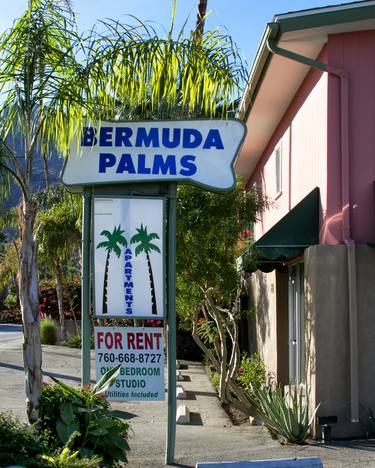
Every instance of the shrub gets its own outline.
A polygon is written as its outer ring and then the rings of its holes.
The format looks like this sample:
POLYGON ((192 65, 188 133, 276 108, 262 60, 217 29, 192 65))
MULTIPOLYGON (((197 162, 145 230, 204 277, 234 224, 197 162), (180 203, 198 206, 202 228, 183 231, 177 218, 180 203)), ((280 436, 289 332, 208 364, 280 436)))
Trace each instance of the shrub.
POLYGON ((8 309, 12 309, 16 307, 18 303, 18 299, 16 294, 10 293, 5 297, 5 298, 3 302, 5 308, 8 309))
POLYGON ((22 318, 21 311, 17 308, 13 308, 15 309, 8 310, 4 310, 0 311, 0 323, 6 323, 21 324, 22 322, 22 318))
MULTIPOLYGON (((79 452, 80 456, 90 458, 95 455, 100 457, 106 465, 112 466, 119 461, 127 461, 126 454, 129 449, 127 439, 129 428, 128 424, 119 417, 119 412, 110 411, 108 402, 99 395, 113 384, 120 371, 120 364, 106 373, 98 383, 91 389, 75 389, 55 379, 56 385, 44 385, 39 405, 40 415, 40 425, 45 434, 49 434, 51 443, 63 446, 74 436, 74 440, 71 449, 79 452)), ((121 417, 131 417, 126 413, 121 413, 121 417)))
MULTIPOLYGON (((66 319, 81 319, 81 302, 80 304, 81 287, 79 279, 71 279, 66 283, 64 284, 63 299, 64 315, 66 319)), ((55 285, 49 281, 43 281, 40 283, 39 296, 39 310, 41 317, 50 317, 58 321, 58 304, 55 285)))
POLYGON ((8 415, 0 412, 0 466, 21 465, 27 467, 36 467, 47 466, 38 459, 38 456, 43 453, 49 453, 47 446, 34 427, 21 424, 18 420, 13 419, 8 415))
POLYGON ((41 330, 41 343, 43 344, 52 345, 56 345, 58 341, 58 330, 56 322, 53 320, 48 318, 44 318, 46 319, 41 320, 40 324, 41 330))
POLYGON ((40 459, 47 463, 48 467, 59 468, 99 468, 100 464, 102 461, 100 457, 93 456, 91 459, 87 458, 79 458, 79 451, 72 452, 69 447, 65 447, 57 454, 53 456, 42 455, 40 459))
POLYGON ((283 442, 288 442, 298 444, 304 443, 310 431, 311 425, 319 405, 314 411, 310 419, 308 412, 308 400, 303 394, 301 389, 299 390, 295 387, 289 387, 289 394, 287 397, 283 395, 280 387, 270 384, 259 388, 253 387, 249 393, 249 399, 264 422, 265 426, 269 429, 271 433, 279 435, 283 438, 283 442))
POLYGON ((249 358, 246 353, 242 357, 238 371, 237 379, 242 385, 246 391, 251 391, 251 388, 260 388, 264 384, 266 380, 266 376, 265 365, 261 359, 259 354, 255 353, 249 358))
MULTIPOLYGON (((81 348, 82 346, 82 337, 81 330, 79 329, 67 340, 66 345, 71 348, 81 348)), ((91 349, 94 349, 94 337, 95 336, 91 335, 90 340, 90 345, 91 349)))

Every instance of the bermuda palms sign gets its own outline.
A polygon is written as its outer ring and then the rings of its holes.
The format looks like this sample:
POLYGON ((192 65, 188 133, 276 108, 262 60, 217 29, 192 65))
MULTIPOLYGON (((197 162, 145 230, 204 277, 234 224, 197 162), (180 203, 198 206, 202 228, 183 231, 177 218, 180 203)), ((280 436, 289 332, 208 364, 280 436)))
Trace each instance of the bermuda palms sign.
POLYGON ((156 252, 160 254, 160 248, 151 242, 151 241, 156 239, 160 239, 158 233, 147 233, 147 226, 143 227, 142 223, 140 227, 136 229, 137 233, 132 237, 130 242, 131 244, 138 243, 137 247, 135 249, 135 254, 137 257, 140 253, 144 252, 146 255, 148 270, 150 285, 151 296, 152 312, 153 315, 157 315, 157 308, 155 291, 155 287, 152 268, 150 257, 150 252, 156 252))
POLYGON ((95 298, 94 303, 95 315, 138 317, 164 317, 164 248, 164 203, 163 199, 137 198, 124 198, 94 199, 94 243, 95 247, 94 260, 95 298))

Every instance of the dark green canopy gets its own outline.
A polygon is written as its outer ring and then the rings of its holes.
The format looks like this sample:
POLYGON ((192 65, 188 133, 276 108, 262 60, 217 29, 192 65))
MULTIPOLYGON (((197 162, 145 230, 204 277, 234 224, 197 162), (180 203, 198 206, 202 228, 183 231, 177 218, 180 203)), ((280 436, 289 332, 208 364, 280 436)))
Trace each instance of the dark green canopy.
POLYGON ((319 222, 320 200, 319 188, 317 187, 311 192, 286 215, 255 243, 251 247, 254 251, 254 255, 257 260, 256 267, 263 271, 271 271, 284 261, 302 254, 305 248, 315 244, 319 244, 319 222))

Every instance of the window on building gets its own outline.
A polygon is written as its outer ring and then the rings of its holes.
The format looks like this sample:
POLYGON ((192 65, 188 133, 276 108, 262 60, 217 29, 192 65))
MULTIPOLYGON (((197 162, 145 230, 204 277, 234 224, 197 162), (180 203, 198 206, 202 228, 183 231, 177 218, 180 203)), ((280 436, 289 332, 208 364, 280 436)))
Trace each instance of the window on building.
POLYGON ((304 266, 302 262, 294 265, 289 266, 288 273, 288 297, 289 319, 289 380, 290 384, 303 384, 305 379, 305 374, 304 370, 305 366, 304 357, 305 346, 304 339, 304 266))
POLYGON ((275 191, 276 196, 282 192, 282 149, 281 142, 280 142, 275 149, 274 155, 275 165, 275 185, 276 183, 275 191))

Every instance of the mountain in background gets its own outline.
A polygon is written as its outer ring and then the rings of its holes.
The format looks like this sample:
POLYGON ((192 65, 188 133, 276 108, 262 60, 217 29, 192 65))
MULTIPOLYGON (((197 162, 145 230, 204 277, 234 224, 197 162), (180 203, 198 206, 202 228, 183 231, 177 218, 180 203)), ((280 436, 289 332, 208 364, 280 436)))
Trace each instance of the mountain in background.
MULTIPOLYGON (((50 187, 61 182, 61 173, 64 161, 62 157, 60 157, 57 151, 53 150, 48 161, 48 176, 50 187)), ((40 151, 37 151, 35 155, 35 159, 33 163, 33 171, 32 184, 34 192, 43 191, 46 187, 46 182, 44 173, 43 162, 40 151)), ((21 192, 17 184, 12 182, 8 199, 6 200, 1 209, 2 212, 7 210, 12 207, 17 206, 20 200, 21 192)), ((23 158, 24 152, 23 146, 19 137, 14 138, 12 135, 8 139, 10 146, 15 149, 21 163, 25 163, 23 158)))

